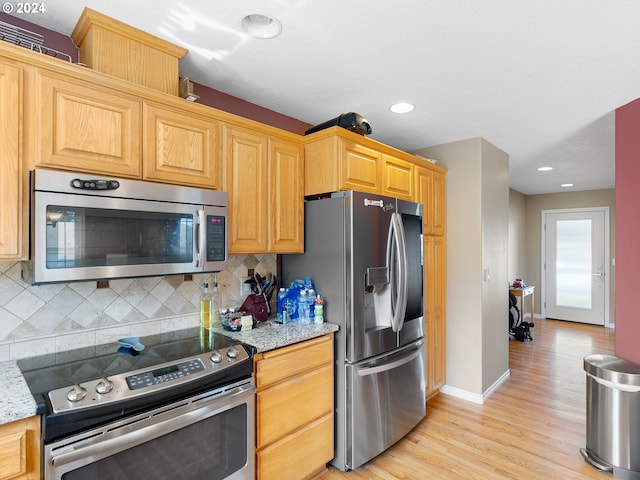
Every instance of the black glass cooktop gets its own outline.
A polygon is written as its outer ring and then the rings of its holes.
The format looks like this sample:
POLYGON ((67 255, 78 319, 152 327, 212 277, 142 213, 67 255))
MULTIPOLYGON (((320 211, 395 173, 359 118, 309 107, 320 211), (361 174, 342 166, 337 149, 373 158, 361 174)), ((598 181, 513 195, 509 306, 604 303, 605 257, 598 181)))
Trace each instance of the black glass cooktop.
POLYGON ((53 390, 97 379, 106 376, 121 374, 165 363, 187 358, 216 349, 225 348, 240 343, 224 335, 212 333, 210 338, 205 338, 201 329, 196 327, 177 331, 140 337, 140 342, 146 347, 139 352, 131 348, 125 348, 119 342, 49 354, 18 360, 18 365, 33 395, 44 395, 53 390))

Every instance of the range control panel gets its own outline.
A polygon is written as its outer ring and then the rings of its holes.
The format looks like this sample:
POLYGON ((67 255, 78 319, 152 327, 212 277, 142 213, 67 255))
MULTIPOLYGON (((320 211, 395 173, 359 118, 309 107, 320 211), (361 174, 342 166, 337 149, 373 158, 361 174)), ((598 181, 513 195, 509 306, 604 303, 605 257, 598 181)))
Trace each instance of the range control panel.
POLYGON ((116 375, 106 375, 101 378, 72 385, 48 392, 48 394, 54 413, 58 413, 87 408, 91 408, 139 397, 186 383, 207 376, 211 376, 213 381, 216 375, 221 375, 223 370, 239 363, 253 361, 245 349, 238 345, 219 349, 175 362, 160 364, 151 368, 147 368, 116 375))
POLYGON ((166 366, 149 371, 128 376, 126 380, 130 389, 133 390, 171 381, 204 370, 204 366, 201 359, 197 358, 184 362, 166 366))

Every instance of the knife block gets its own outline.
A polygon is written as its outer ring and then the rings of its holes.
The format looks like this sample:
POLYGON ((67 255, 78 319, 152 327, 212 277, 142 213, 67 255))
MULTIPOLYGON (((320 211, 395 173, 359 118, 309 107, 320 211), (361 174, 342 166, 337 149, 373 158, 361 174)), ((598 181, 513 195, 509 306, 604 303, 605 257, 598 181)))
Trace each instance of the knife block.
POLYGON ((249 294, 246 298, 240 308, 240 311, 251 314, 256 321, 261 322, 267 321, 269 313, 269 307, 266 298, 263 294, 249 294))

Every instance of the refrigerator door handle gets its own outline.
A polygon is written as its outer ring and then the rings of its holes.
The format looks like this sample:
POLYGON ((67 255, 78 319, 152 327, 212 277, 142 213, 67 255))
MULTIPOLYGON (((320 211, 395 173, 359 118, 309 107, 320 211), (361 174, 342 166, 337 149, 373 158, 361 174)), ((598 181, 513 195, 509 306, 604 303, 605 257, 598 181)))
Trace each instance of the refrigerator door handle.
POLYGON ((358 368, 356 371, 358 376, 362 377, 370 375, 374 375, 395 369, 401 366, 411 362, 418 357, 421 353, 420 349, 422 346, 422 341, 413 352, 406 356, 397 360, 387 363, 373 367, 368 367, 358 368))
POLYGON ((389 232, 389 239, 387 245, 387 261, 390 271, 392 311, 393 315, 391 328, 395 332, 399 332, 403 327, 406 310, 408 291, 407 287, 408 281, 408 267, 406 249, 406 240, 401 215, 397 213, 393 213, 391 217, 391 224, 389 232))

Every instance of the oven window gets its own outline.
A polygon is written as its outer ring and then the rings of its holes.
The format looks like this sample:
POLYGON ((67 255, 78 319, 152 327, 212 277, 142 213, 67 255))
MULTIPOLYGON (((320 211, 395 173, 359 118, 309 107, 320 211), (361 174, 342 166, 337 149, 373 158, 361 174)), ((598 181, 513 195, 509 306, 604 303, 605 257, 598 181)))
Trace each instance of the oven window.
POLYGON ((247 441, 247 404, 245 403, 196 423, 90 464, 61 476, 64 480, 138 480, 143 479, 166 480, 223 480, 244 467, 248 462, 247 441))
POLYGON ((120 265, 136 265, 166 263, 193 263, 193 215, 189 214, 102 209, 48 205, 46 216, 46 267, 50 269, 120 265))

